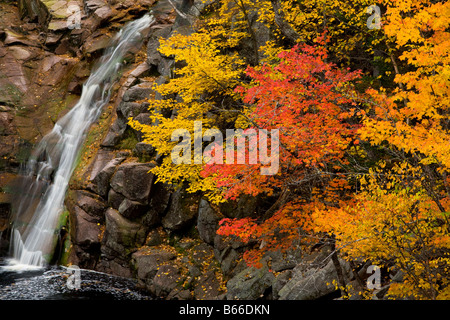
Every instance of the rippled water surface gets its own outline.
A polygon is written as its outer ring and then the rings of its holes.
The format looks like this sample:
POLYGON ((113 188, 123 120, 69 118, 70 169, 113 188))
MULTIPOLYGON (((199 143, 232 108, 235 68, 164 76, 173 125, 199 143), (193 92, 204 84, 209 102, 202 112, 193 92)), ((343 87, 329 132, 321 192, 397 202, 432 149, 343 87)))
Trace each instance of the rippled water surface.
POLYGON ((134 280, 125 278, 117 277, 102 273, 80 269, 80 284, 79 289, 71 289, 68 280, 74 272, 62 267, 50 267, 40 270, 16 272, 18 271, 8 271, 1 269, 1 264, 6 265, 5 261, 0 261, 0 300, 81 300, 85 299, 104 300, 151 300, 151 298, 143 292, 138 289, 134 280))

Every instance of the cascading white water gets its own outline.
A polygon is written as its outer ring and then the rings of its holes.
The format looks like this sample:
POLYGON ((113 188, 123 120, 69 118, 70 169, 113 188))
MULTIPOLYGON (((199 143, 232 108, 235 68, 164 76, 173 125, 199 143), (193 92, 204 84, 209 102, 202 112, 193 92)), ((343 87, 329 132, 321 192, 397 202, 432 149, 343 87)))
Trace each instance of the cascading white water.
POLYGON ((118 71, 121 66, 125 55, 133 49, 141 46, 143 39, 142 32, 152 24, 154 20, 153 16, 147 15, 128 24, 113 38, 109 48, 105 52, 97 67, 83 86, 82 92, 79 102, 62 118, 55 125, 52 131, 44 137, 34 150, 30 159, 26 164, 24 181, 21 201, 14 215, 11 237, 11 244, 12 258, 9 265, 4 268, 11 270, 26 270, 38 268, 45 266, 47 258, 53 253, 55 243, 57 223, 64 206, 64 201, 70 177, 73 172, 78 154, 87 131, 91 124, 96 121, 104 106, 110 99, 111 88, 118 78, 118 71))

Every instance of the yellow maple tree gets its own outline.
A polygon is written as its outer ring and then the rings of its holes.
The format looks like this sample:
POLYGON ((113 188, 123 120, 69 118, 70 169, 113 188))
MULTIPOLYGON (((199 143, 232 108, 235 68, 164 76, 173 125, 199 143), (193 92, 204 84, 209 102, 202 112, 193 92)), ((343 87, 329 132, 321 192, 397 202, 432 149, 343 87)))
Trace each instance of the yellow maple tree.
POLYGON ((450 39, 449 29, 450 3, 429 1, 384 1, 387 8, 382 28, 389 40, 395 47, 391 49, 391 59, 396 71, 395 88, 369 90, 368 109, 361 113, 363 125, 359 132, 361 139, 385 154, 386 161, 380 161, 359 180, 361 187, 353 202, 335 208, 317 209, 314 216, 318 231, 328 230, 336 236, 337 248, 350 257, 364 259, 388 268, 397 267, 406 274, 403 282, 391 284, 389 295, 419 299, 444 299, 449 297, 450 231, 449 217, 450 193, 448 176, 450 150, 448 146, 450 139, 448 115, 450 106, 448 97, 450 81, 449 49, 450 39))

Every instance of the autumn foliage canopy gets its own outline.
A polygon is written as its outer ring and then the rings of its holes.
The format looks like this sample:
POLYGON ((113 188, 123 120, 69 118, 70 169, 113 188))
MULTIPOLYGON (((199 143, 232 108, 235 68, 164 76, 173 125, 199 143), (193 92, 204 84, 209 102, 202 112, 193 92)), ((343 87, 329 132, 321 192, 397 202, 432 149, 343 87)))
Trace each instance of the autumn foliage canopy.
POLYGON ((182 66, 174 71, 174 77, 154 88, 166 99, 150 100, 153 125, 147 126, 130 119, 131 126, 143 132, 146 142, 154 146, 163 159, 154 171, 160 181, 187 187, 189 192, 201 192, 214 206, 248 196, 266 198, 264 213, 222 220, 216 233, 248 244, 243 259, 259 268, 267 263, 266 254, 271 251, 285 252, 298 247, 308 250, 317 245, 330 245, 335 253, 348 260, 369 261, 389 270, 400 270, 405 274, 403 282, 391 286, 389 293, 391 297, 413 297, 419 299, 450 299, 450 141, 450 36, 449 32, 450 2, 425 0, 381 1, 381 29, 370 30, 366 26, 368 1, 236 1, 222 0, 192 28, 196 31, 188 35, 176 35, 161 42, 160 53, 173 57, 182 66), (202 121, 204 129, 279 130, 279 169, 274 175, 260 175, 260 169, 265 163, 218 164, 174 165, 168 155, 176 142, 171 141, 170 134, 176 127, 192 130, 194 121, 202 121), (271 39, 262 44, 256 34, 265 28, 272 31, 271 39))

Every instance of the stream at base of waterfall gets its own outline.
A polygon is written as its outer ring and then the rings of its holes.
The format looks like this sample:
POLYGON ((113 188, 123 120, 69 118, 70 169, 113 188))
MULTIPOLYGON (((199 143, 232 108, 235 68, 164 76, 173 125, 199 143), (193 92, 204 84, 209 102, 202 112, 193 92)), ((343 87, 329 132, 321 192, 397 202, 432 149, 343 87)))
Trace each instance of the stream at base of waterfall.
MULTIPOLYGON (((52 266, 43 267, 38 270, 23 270, 19 272, 0 269, 0 300, 153 300, 150 296, 136 287, 136 283, 133 279, 123 278, 89 270, 80 269, 78 270, 64 267, 52 266), (73 279, 76 275, 80 279, 73 279)), ((0 266, 4 266, 7 262, 0 259, 0 266)))

